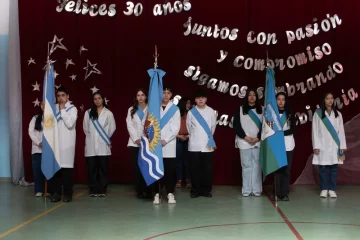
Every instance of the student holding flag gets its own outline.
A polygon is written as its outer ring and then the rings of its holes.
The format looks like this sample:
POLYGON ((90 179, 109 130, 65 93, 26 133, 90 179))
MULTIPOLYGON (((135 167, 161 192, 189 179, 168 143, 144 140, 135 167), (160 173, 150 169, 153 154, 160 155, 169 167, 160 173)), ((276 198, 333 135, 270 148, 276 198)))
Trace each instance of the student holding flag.
POLYGON ((83 129, 86 136, 85 145, 85 155, 88 167, 88 182, 90 193, 90 197, 105 197, 108 183, 109 159, 111 152, 111 138, 116 128, 115 120, 112 112, 108 110, 103 96, 101 92, 95 92, 93 95, 93 104, 92 108, 85 112, 83 123, 83 129))
POLYGON ((343 121, 341 113, 336 109, 333 95, 330 93, 326 93, 321 105, 321 109, 317 109, 313 117, 312 126, 312 141, 314 154, 313 157, 313 165, 319 165, 320 183, 320 188, 321 190, 320 197, 325 198, 329 195, 332 199, 337 197, 336 191, 336 183, 338 168, 338 164, 342 164, 345 159, 344 151, 347 149, 343 121))
POLYGON ((292 113, 289 101, 287 96, 284 92, 280 92, 276 94, 277 105, 278 105, 281 126, 283 127, 285 144, 287 160, 287 165, 279 169, 275 172, 276 176, 276 183, 273 184, 276 185, 276 193, 274 188, 273 192, 280 200, 285 201, 290 201, 288 196, 290 191, 289 184, 290 186, 290 174, 292 162, 293 151, 295 147, 295 142, 293 134, 295 133, 296 127, 299 122, 297 115, 292 113))
POLYGON ((240 154, 242 170, 242 195, 245 197, 252 195, 259 197, 262 192, 262 182, 261 169, 259 157, 260 151, 260 144, 263 112, 263 108, 260 104, 257 92, 253 89, 248 89, 244 98, 245 102, 234 115, 234 121, 233 126, 236 134, 235 147, 240 149, 240 154))
POLYGON ((128 146, 131 150, 132 161, 134 173, 134 181, 136 193, 138 198, 152 198, 151 188, 147 188, 144 178, 141 173, 138 163, 139 151, 141 138, 144 133, 144 126, 148 111, 148 100, 146 91, 143 89, 137 89, 136 94, 133 105, 128 109, 126 120, 127 129, 129 134, 128 146))
POLYGON ((217 121, 215 111, 210 107, 206 105, 207 99, 206 93, 200 90, 196 94, 195 98, 196 106, 189 111, 187 115, 186 123, 189 135, 189 141, 188 146, 190 162, 189 163, 191 171, 192 186, 191 191, 191 198, 196 198, 200 196, 209 197, 213 197, 211 192, 212 188, 213 160, 213 152, 216 148, 216 145, 213 136, 215 132, 217 121))
MULTIPOLYGON (((168 203, 171 204, 177 203, 176 202, 174 194, 176 182, 176 143, 177 145, 176 137, 180 129, 180 121, 181 121, 179 108, 171 101, 172 94, 173 90, 168 86, 164 86, 163 91, 163 95, 162 102, 160 110, 160 114, 161 120, 160 119, 161 137, 162 151, 164 168, 164 172, 165 186, 167 195, 168 203)), ((159 187, 159 182, 155 182, 153 186, 155 193, 153 204, 160 204, 159 187)))
MULTIPOLYGON (((63 177, 64 202, 72 202, 73 186, 73 182, 72 178, 73 172, 75 151, 76 133, 77 108, 69 102, 69 95, 68 90, 64 87, 59 87, 56 93, 57 100, 58 104, 55 105, 56 113, 55 117, 57 122, 58 135, 59 155, 60 160, 58 164, 60 168, 55 174, 49 181, 49 185, 53 193, 51 198, 51 202, 57 202, 61 200, 61 174, 63 177)), ((47 120, 45 115, 45 121, 44 126, 47 127, 47 120)), ((47 160, 43 158, 43 162, 47 160)))

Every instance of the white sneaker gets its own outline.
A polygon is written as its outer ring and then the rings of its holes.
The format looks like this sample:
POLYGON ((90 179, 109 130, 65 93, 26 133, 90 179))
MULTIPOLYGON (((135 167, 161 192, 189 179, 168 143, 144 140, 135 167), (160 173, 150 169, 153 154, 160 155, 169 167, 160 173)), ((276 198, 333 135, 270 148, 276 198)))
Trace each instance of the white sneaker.
POLYGON ((329 194, 330 198, 337 198, 337 195, 335 191, 329 190, 329 194))
POLYGON ((320 197, 323 198, 327 198, 328 194, 328 190, 322 190, 320 194, 320 197))
POLYGON ((245 197, 249 197, 251 195, 247 193, 242 193, 242 196, 245 197))
POLYGON ((43 195, 43 193, 41 192, 37 192, 36 195, 36 197, 42 197, 43 195))
POLYGON ((176 202, 174 195, 171 193, 170 192, 167 196, 168 200, 168 203, 171 204, 175 204, 176 202))
POLYGON ((160 198, 158 193, 157 193, 154 198, 153 204, 157 204, 156 205, 160 204, 160 198))
POLYGON ((261 193, 254 193, 255 198, 256 197, 260 197, 261 195, 261 193))

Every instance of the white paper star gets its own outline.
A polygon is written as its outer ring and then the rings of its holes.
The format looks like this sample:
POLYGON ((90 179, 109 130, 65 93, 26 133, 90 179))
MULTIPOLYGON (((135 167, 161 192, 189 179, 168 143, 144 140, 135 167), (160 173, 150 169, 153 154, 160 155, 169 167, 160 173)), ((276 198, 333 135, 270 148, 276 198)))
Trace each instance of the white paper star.
POLYGON ((54 72, 54 79, 56 79, 59 74, 55 71, 54 72))
POLYGON ((84 107, 83 103, 80 107, 80 108, 83 113, 84 109, 84 107))
POLYGON ((35 59, 30 58, 30 60, 28 60, 28 65, 32 64, 36 64, 35 61, 35 59))
POLYGON ((32 103, 34 103, 34 107, 39 106, 40 106, 40 103, 42 102, 38 101, 38 97, 35 102, 34 100, 32 103))
POLYGON ((73 75, 69 77, 73 80, 71 81, 75 81, 77 76, 73 74, 73 75))
POLYGON ((99 91, 98 87, 97 89, 95 85, 92 89, 91 87, 90 90, 91 90, 93 94, 98 91, 99 91))
POLYGON ((87 62, 87 67, 84 68, 86 71, 84 82, 92 73, 101 74, 102 74, 101 71, 96 68, 97 63, 95 64, 91 64, 91 63, 88 59, 87 62))
POLYGON ((48 43, 53 46, 51 47, 49 55, 51 55, 55 50, 59 48, 60 49, 62 49, 68 51, 67 49, 62 43, 63 38, 61 39, 59 39, 55 34, 53 41, 48 43))
POLYGON ((38 82, 36 81, 35 85, 31 85, 34 87, 33 91, 40 91, 40 84, 36 83, 38 82))
POLYGON ((67 59, 65 65, 66 63, 66 69, 67 69, 69 65, 75 65, 75 63, 71 60, 73 59, 67 59))
POLYGON ((110 100, 107 100, 105 96, 104 101, 105 99, 105 104, 107 105, 110 100))
POLYGON ((61 83, 60 85, 55 85, 56 90, 57 89, 61 87, 61 83))
POLYGON ((83 46, 81 46, 79 52, 80 52, 80 56, 81 55, 83 51, 88 51, 88 49, 87 49, 83 46))

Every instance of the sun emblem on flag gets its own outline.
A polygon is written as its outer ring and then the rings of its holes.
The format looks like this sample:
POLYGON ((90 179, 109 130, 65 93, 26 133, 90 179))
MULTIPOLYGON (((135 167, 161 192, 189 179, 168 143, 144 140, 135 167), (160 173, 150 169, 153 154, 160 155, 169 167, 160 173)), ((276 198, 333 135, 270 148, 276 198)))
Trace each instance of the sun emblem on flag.
POLYGON ((49 130, 53 128, 55 124, 55 120, 53 115, 48 115, 44 117, 44 128, 45 130, 49 130))
POLYGON ((152 152, 156 149, 154 148, 160 144, 161 137, 161 133, 160 124, 153 114, 149 114, 145 122, 144 131, 144 133, 147 138, 149 142, 149 147, 151 152, 152 152))

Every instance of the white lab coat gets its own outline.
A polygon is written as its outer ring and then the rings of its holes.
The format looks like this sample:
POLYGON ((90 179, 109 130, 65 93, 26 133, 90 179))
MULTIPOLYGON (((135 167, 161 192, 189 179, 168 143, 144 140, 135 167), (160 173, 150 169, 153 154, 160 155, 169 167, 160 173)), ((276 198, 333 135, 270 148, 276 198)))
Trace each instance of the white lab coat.
POLYGON ((126 119, 127 129, 129 134, 129 138, 127 146, 130 147, 140 147, 140 145, 136 144, 135 141, 139 139, 143 136, 144 130, 144 126, 148 110, 148 106, 143 110, 144 114, 144 118, 140 119, 136 111, 132 118, 131 115, 131 111, 134 107, 130 107, 128 110, 127 118, 126 119))
MULTIPOLYGON (((85 145, 85 157, 100 156, 107 156, 111 155, 111 151, 109 146, 107 144, 102 138, 99 134, 91 120, 89 114, 89 110, 85 112, 83 123, 83 129, 86 136, 85 145)), ((110 140, 116 129, 116 125, 114 117, 111 111, 104 107, 99 116, 98 121, 106 133, 110 140)))
MULTIPOLYGON (((61 120, 58 123, 59 144, 60 156, 60 168, 73 168, 74 166, 75 147, 76 139, 76 126, 77 114, 78 110, 75 106, 68 111, 65 110, 69 109, 73 105, 68 102, 65 104, 65 108, 60 111, 61 120)), ((57 114, 59 111, 59 106, 60 105, 56 104, 57 114)))
MULTIPOLYGON (((161 131, 161 139, 166 141, 167 143, 162 149, 163 154, 163 158, 175 158, 176 156, 176 137, 180 129, 181 120, 180 116, 180 112, 181 111, 177 110, 172 117, 168 122, 163 128, 161 131)), ((170 108, 173 104, 172 102, 169 102, 166 107, 164 111, 162 107, 160 107, 160 117, 162 118, 170 108)))
POLYGON ((38 153, 42 153, 42 148, 39 147, 39 144, 42 143, 42 139, 43 133, 44 132, 35 130, 35 123, 38 116, 36 114, 31 120, 29 125, 28 132, 30 137, 32 141, 32 154, 38 153))
MULTIPOLYGON (((285 145, 286 151, 293 151, 295 147, 295 143, 294 136, 292 135, 287 135, 289 136, 284 136, 285 145)), ((290 129, 289 122, 290 121, 287 121, 284 126, 283 129, 283 131, 289 130, 290 129)), ((280 114, 280 118, 282 115, 284 114, 280 114)))
MULTIPOLYGON (((189 111, 187 115, 186 124, 189 134, 189 136, 188 151, 193 152, 213 152, 213 150, 208 149, 207 146, 208 141, 208 137, 204 129, 203 128, 190 111, 189 111)), ((203 109, 201 109, 197 108, 197 109, 200 113, 207 123, 213 135, 214 135, 217 123, 215 111, 211 108, 211 107, 207 106, 203 109)))
MULTIPOLYGON (((327 165, 342 164, 343 162, 338 160, 338 156, 337 153, 339 149, 332 137, 320 118, 317 113, 314 113, 312 124, 312 139, 313 149, 319 149, 321 153, 317 154, 313 154, 313 165, 327 165)), ((342 116, 340 112, 338 112, 338 116, 336 119, 333 110, 330 115, 325 111, 326 116, 327 116, 338 134, 340 141, 340 149, 347 149, 345 136, 342 116)))

